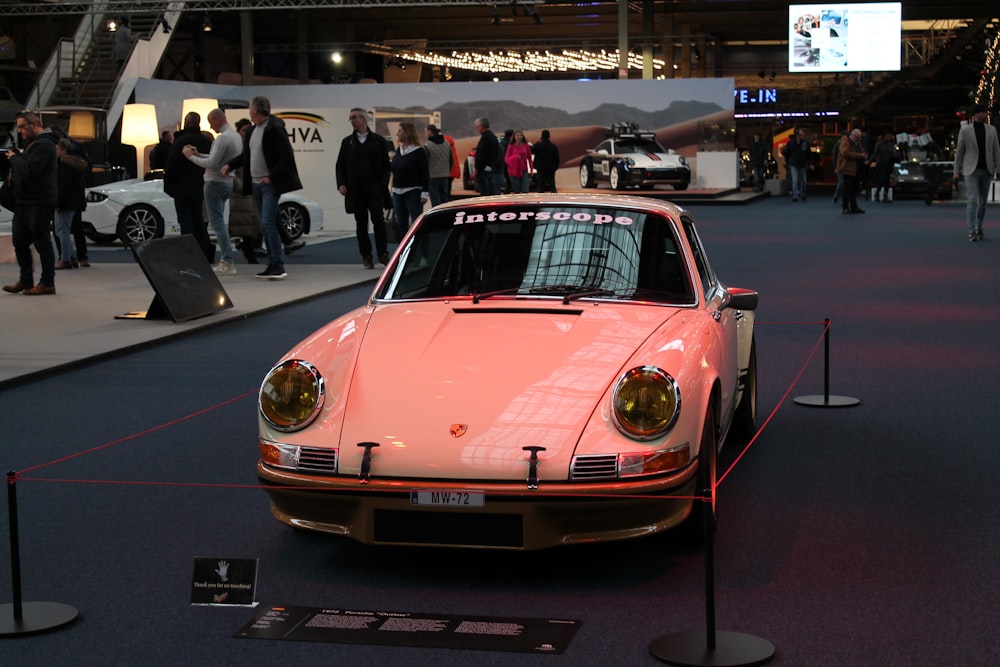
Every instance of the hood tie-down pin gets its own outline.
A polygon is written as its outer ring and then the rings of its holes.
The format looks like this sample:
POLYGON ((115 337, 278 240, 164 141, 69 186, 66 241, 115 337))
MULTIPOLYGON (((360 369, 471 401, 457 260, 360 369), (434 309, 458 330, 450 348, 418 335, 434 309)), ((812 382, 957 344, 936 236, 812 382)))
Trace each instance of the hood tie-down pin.
POLYGON ((359 482, 362 484, 367 484, 370 480, 372 456, 372 448, 379 447, 379 443, 371 442, 363 442, 356 445, 359 447, 363 447, 365 451, 363 455, 359 477, 359 482))
POLYGON ((521 449, 530 452, 531 454, 529 461, 529 469, 527 481, 527 485, 529 489, 538 489, 538 478, 537 471, 539 463, 538 454, 539 451, 545 451, 546 447, 536 446, 526 446, 521 449))

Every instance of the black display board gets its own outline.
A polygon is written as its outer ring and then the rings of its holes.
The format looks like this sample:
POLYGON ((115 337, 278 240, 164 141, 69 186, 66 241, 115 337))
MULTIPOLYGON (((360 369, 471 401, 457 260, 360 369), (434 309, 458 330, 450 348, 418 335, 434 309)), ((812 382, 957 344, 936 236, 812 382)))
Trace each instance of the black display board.
POLYGON ((582 622, 573 620, 509 618, 382 611, 373 611, 282 606, 271 606, 233 636, 247 638, 440 648, 562 654, 582 622))
POLYGON ((196 558, 194 564, 191 597, 191 604, 196 605, 237 606, 257 606, 255 599, 258 563, 258 559, 214 558, 196 558))
POLYGON ((116 316, 116 319, 171 319, 175 322, 190 320, 234 307, 232 303, 194 237, 189 234, 149 241, 131 246, 132 252, 155 293, 153 300, 147 311, 135 311, 116 316))

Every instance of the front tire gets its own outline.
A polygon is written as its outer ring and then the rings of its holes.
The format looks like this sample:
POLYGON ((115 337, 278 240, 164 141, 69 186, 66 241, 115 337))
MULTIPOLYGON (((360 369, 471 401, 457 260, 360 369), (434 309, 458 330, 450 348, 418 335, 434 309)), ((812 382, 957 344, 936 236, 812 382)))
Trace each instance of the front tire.
POLYGON ((718 446, 716 418, 710 405, 704 417, 698 457, 697 486, 694 494, 700 498, 709 497, 709 501, 694 499, 691 513, 681 526, 682 535, 685 541, 695 545, 704 545, 706 536, 705 525, 707 520, 713 534, 716 529, 718 518, 717 513, 715 487, 717 479, 717 464, 718 446))
POLYGON ((609 176, 609 183, 613 190, 624 190, 626 187, 626 179, 621 165, 614 165, 609 176))
POLYGON ((290 242, 297 240, 304 234, 308 224, 308 215, 305 209, 297 203, 285 202, 279 205, 278 217, 279 223, 284 229, 290 242))
POLYGON ((596 187, 596 182, 593 167, 590 162, 584 161, 581 165, 579 175, 580 186, 583 188, 592 188, 596 187))
POLYGON ((117 230, 117 237, 127 247, 145 242, 149 240, 162 238, 164 234, 164 221, 158 210, 149 205, 139 204, 126 208, 120 215, 117 230))

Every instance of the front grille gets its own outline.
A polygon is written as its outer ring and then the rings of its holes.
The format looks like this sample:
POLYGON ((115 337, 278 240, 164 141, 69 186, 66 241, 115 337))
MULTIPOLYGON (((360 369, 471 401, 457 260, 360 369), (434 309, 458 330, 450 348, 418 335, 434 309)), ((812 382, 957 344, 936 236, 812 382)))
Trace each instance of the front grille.
POLYGON ((453 512, 425 512, 390 510, 374 510, 374 538, 376 542, 465 546, 523 548, 523 536, 522 517, 518 515, 494 514, 465 514, 453 512))
POLYGON ((571 479, 577 480, 617 479, 617 455, 585 455, 574 457, 571 467, 571 479))
POLYGON ((321 448, 300 447, 299 451, 298 470, 334 474, 337 470, 337 450, 321 448))

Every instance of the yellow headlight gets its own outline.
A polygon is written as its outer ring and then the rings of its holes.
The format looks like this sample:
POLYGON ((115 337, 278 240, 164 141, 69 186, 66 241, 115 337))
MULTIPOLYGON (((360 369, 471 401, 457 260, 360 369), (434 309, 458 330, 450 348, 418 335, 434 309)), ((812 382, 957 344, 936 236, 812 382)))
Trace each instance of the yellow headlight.
POLYGON ((318 370, 308 363, 297 360, 290 360, 282 363, 271 370, 266 377, 260 389, 259 402, 260 411, 267 422, 277 429, 283 431, 292 431, 305 427, 315 419, 322 407, 325 393, 323 380, 318 370))
POLYGON ((631 369, 620 379, 613 393, 613 412, 615 423, 625 435, 640 440, 649 440, 659 437, 669 430, 676 421, 680 408, 680 393, 676 383, 670 375, 656 367, 647 366, 631 369))

